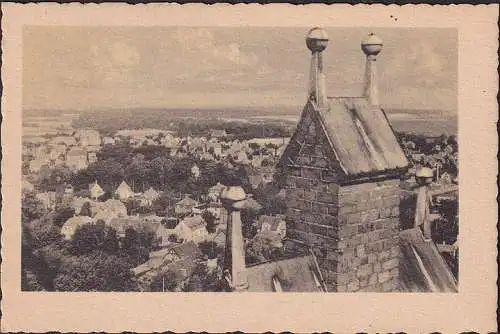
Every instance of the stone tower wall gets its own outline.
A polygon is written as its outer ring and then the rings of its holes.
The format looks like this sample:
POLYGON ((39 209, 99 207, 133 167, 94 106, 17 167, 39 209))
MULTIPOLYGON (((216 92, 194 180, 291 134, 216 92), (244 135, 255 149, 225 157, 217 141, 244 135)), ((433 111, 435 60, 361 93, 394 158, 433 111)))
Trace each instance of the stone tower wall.
POLYGON ((337 247, 337 265, 333 279, 336 285, 336 291, 340 292, 363 291, 396 291, 399 286, 399 258, 400 254, 398 237, 399 233, 399 213, 400 191, 398 179, 340 187, 339 194, 338 234, 339 240, 337 247))
POLYGON ((353 185, 339 185, 338 173, 342 172, 339 162, 335 160, 327 139, 313 113, 306 112, 300 123, 290 149, 292 153, 284 171, 287 195, 287 237, 298 240, 317 250, 317 257, 328 291, 348 292, 361 291, 390 291, 397 290, 399 283, 399 248, 398 244, 399 226, 399 180, 371 181, 353 185))

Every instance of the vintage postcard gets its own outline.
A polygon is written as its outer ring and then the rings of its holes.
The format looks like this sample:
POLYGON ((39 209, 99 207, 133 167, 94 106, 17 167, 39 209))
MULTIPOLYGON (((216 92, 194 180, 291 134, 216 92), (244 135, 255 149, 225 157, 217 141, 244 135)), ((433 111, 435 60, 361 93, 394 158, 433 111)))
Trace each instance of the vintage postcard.
POLYGON ((422 332, 495 331, 496 246, 497 103, 497 6, 465 7, 392 6, 188 5, 7 5, 3 6, 2 189, 3 200, 2 221, 2 329, 32 331, 261 331, 422 332))

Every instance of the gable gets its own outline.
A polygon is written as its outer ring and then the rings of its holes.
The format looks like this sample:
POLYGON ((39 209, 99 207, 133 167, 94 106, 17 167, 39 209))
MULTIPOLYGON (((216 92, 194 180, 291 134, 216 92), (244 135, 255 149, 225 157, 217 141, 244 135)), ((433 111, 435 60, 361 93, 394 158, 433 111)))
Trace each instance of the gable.
POLYGON ((326 170, 331 171, 332 176, 336 179, 336 173, 344 174, 344 169, 340 162, 333 146, 330 141, 313 103, 309 101, 304 108, 299 122, 295 131, 280 160, 278 166, 282 168, 307 167, 314 169, 326 170))

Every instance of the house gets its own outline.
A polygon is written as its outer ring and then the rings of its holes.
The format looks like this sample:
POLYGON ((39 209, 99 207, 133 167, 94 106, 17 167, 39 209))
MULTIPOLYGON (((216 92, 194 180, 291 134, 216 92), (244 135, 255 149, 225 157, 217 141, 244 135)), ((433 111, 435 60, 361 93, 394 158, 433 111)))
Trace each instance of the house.
POLYGON ((62 144, 66 146, 75 146, 76 144, 76 140, 74 137, 70 136, 56 136, 49 140, 49 144, 54 145, 62 144))
POLYGON ((101 145, 101 141, 100 136, 98 131, 89 129, 80 129, 82 130, 77 130, 74 135, 79 145, 83 147, 90 146, 99 146, 101 145))
POLYGON ((115 229, 117 233, 118 237, 123 238, 125 237, 127 229, 131 228, 137 231, 141 230, 143 227, 143 222, 139 217, 133 216, 122 216, 124 217, 113 218, 109 221, 108 225, 115 229))
POLYGON ((199 205, 199 202, 186 195, 184 198, 176 203, 174 209, 175 214, 179 216, 187 215, 191 213, 192 213, 193 208, 199 205))
POLYGON ((91 164, 95 163, 98 159, 97 160, 97 156, 96 152, 90 151, 88 152, 87 153, 87 160, 89 164, 91 164))
POLYGON ((37 200, 41 202, 44 208, 48 210, 54 210, 57 202, 57 196, 56 192, 47 192, 37 193, 35 196, 37 200))
POLYGON ((185 241, 193 241, 197 243, 205 240, 208 235, 208 233, 205 227, 205 222, 200 215, 195 215, 197 216, 187 217, 180 221, 178 225, 174 229, 177 236, 185 241))
POLYGON ((93 184, 89 185, 90 197, 95 200, 97 200, 97 199, 105 194, 104 190, 101 187, 97 182, 96 180, 93 184))
POLYGON ((97 211, 93 217, 96 221, 101 220, 105 222, 105 223, 109 223, 112 219, 126 217, 127 215, 127 209, 125 205, 121 201, 113 199, 109 199, 103 203, 98 207, 97 211))
POLYGON ((115 194, 120 200, 125 201, 134 196, 135 194, 128 184, 123 180, 120 184, 115 191, 115 194))
POLYGON ((66 165, 72 169, 75 170, 79 170, 87 168, 88 164, 87 156, 87 152, 84 150, 78 147, 73 147, 67 152, 66 157, 66 165))
POLYGON ((266 184, 273 182, 275 171, 276 173, 276 170, 274 166, 265 166, 267 167, 262 167, 258 169, 258 170, 262 177, 262 181, 265 185, 266 184))
POLYGON ((246 152, 242 150, 235 152, 235 161, 240 164, 247 165, 245 164, 250 164, 250 160, 249 160, 246 152))
POLYGON ((445 172, 441 174, 439 181, 439 183, 448 185, 453 183, 453 179, 451 175, 447 172, 445 172))
POLYGON ((268 231, 274 233, 278 235, 283 239, 286 234, 286 223, 284 215, 279 215, 273 216, 261 215, 256 222, 256 225, 258 232, 268 231))
POLYGON ((47 165, 47 161, 38 159, 34 159, 29 162, 29 169, 31 173, 37 173, 41 170, 42 166, 47 165))
POLYGON ((222 192, 222 191, 227 187, 219 182, 217 184, 213 186, 208 189, 208 197, 211 201, 215 202, 219 202, 220 200, 220 196, 222 192))
POLYGON ((116 140, 114 138, 110 137, 103 137, 102 141, 103 145, 111 145, 115 144, 116 140))
POLYGON ((225 129, 212 129, 210 133, 210 136, 213 138, 225 138, 227 135, 227 131, 226 133, 225 129))
POLYGON ((64 185, 64 190, 63 190, 65 194, 74 194, 74 188, 71 184, 68 184, 64 185))
POLYGON ((64 224, 61 229, 61 233, 64 237, 66 240, 70 240, 73 236, 78 227, 82 226, 83 225, 88 224, 93 222, 93 219, 87 216, 76 216, 69 218, 64 224))
POLYGON ((76 216, 77 215, 80 215, 81 210, 83 206, 86 202, 89 202, 92 208, 91 200, 87 199, 89 198, 79 197, 73 197, 72 201, 70 205, 75 211, 76 216))
POLYGON ((151 187, 143 193, 141 197, 141 204, 143 205, 150 206, 154 203, 153 202, 160 198, 160 193, 151 187))
POLYGON ((412 153, 411 155, 411 159, 416 162, 420 162, 423 158, 424 160, 425 155, 422 153, 412 153))
POLYGON ((192 166, 191 171, 191 175, 196 179, 197 179, 201 176, 200 169, 196 164, 192 166))
POLYGON ((180 261, 184 261, 194 263, 202 254, 194 242, 187 242, 182 244, 178 244, 150 253, 150 257, 148 261, 131 270, 137 276, 141 276, 155 270, 155 274, 163 267, 180 261))

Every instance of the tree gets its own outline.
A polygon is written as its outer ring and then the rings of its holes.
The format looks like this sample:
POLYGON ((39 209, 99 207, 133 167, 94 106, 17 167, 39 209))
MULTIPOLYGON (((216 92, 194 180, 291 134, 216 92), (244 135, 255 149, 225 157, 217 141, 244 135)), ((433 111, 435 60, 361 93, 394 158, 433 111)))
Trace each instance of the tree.
POLYGON ((101 251, 95 251, 86 255, 78 257, 78 261, 72 261, 64 264, 54 280, 54 287, 56 291, 138 291, 138 286, 130 271, 130 266, 125 259, 120 258, 114 255, 108 255, 101 251))
POLYGON ((127 214, 130 215, 134 215, 138 213, 139 213, 141 207, 140 203, 141 202, 136 199, 129 199, 125 204, 125 205, 127 209, 127 214))
POLYGON ((153 292, 158 292, 175 291, 179 284, 178 278, 174 272, 170 270, 165 271, 161 272, 154 277, 150 283, 149 290, 153 292))
POLYGON ((45 217, 32 221, 27 230, 30 234, 31 244, 34 249, 38 249, 46 246, 56 242, 61 239, 60 228, 53 224, 50 216, 45 216, 45 217))
POLYGON ((91 205, 88 201, 84 203, 81 208, 80 211, 79 215, 82 216, 86 216, 90 217, 92 216, 91 205))
POLYGON ((212 234, 213 233, 216 231, 217 224, 216 223, 215 224, 216 218, 210 211, 206 210, 204 212, 203 210, 202 217, 203 219, 206 223, 205 227, 208 233, 212 234))
POLYGON ((280 236, 275 234, 270 232, 271 233, 258 233, 247 245, 246 253, 247 259, 250 263, 262 262, 279 258, 283 255, 283 250, 280 236))
POLYGON ((105 233, 104 232, 104 224, 85 224, 78 227, 75 232, 72 239, 72 250, 74 254, 81 255, 89 253, 96 250, 100 250, 104 248, 105 233))
POLYGON ((201 252, 209 259, 214 259, 224 252, 223 248, 218 246, 216 242, 212 241, 204 241, 200 243, 199 242, 198 246, 201 252))
POLYGON ((205 263, 198 263, 189 277, 187 282, 184 286, 182 290, 186 292, 213 292, 222 291, 222 285, 218 277, 216 272, 209 271, 205 263))
POLYGON ((64 207, 56 208, 53 219, 53 224, 59 227, 59 228, 62 227, 67 220, 75 215, 75 209, 66 206, 64 207))
POLYGON ((22 222, 29 222, 36 219, 41 218, 45 214, 45 210, 42 203, 37 199, 33 193, 29 193, 22 196, 21 211, 21 218, 22 222))
POLYGON ((146 247, 142 245, 141 235, 135 230, 129 226, 125 232, 125 236, 123 241, 122 250, 126 256, 128 256, 131 263, 135 266, 148 260, 149 258, 149 251, 146 247))
POLYGON ((109 226, 104 227, 104 231, 105 237, 104 235, 103 250, 106 252, 110 254, 117 254, 119 250, 119 242, 116 230, 109 226))

